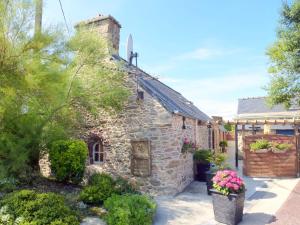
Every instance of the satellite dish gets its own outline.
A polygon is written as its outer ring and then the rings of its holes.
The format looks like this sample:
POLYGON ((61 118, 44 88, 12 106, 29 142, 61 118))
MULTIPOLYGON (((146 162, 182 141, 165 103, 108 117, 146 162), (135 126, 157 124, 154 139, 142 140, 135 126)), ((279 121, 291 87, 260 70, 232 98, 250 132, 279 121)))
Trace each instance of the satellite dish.
POLYGON ((128 36, 126 49, 127 53, 127 61, 130 62, 131 60, 132 55, 133 51, 133 41, 131 33, 129 36, 128 36))

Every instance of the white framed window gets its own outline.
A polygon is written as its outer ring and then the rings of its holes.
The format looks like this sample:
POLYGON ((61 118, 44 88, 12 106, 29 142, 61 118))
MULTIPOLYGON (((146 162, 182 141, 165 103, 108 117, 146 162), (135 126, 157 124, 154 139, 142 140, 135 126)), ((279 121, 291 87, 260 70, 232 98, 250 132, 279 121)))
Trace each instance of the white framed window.
POLYGON ((97 142, 95 143, 94 143, 92 151, 93 163, 97 164, 98 163, 103 163, 105 159, 104 150, 102 143, 98 142, 97 142))

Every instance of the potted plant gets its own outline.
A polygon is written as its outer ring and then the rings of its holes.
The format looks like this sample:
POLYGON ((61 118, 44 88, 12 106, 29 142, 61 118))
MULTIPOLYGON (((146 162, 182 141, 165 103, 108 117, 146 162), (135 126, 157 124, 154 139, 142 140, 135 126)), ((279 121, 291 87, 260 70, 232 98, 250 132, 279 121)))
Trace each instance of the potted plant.
POLYGON ((227 155, 222 153, 214 153, 209 157, 210 165, 211 163, 210 170, 206 172, 206 180, 207 190, 207 194, 210 195, 210 188, 211 190, 213 186, 213 182, 212 179, 216 174, 218 170, 229 169, 229 166, 225 163, 227 158, 227 155))
POLYGON ((226 147, 228 147, 228 143, 225 139, 224 141, 220 141, 219 144, 220 149, 221 147, 221 152, 224 153, 226 152, 226 147))
POLYGON ((195 180, 202 181, 206 181, 206 172, 209 171, 210 167, 210 162, 209 160, 211 156, 212 155, 211 150, 201 149, 200 150, 196 150, 193 157, 194 161, 195 169, 195 180))
POLYGON ((194 143, 187 138, 184 138, 183 143, 183 145, 181 151, 182 153, 193 152, 194 152, 196 147, 195 143, 194 143))
POLYGON ((213 188, 215 188, 211 190, 212 195, 213 205, 215 220, 221 223, 229 225, 235 225, 242 221, 244 204, 245 196, 245 186, 243 180, 239 177, 237 175, 236 171, 230 170, 219 170, 213 178, 213 188))
POLYGON ((250 150, 251 152, 260 153, 265 153, 271 150, 272 145, 271 144, 269 141, 262 139, 258 140, 256 140, 256 142, 250 144, 250 150))
POLYGON ((283 143, 272 142, 272 152, 275 153, 284 153, 288 151, 292 146, 291 144, 283 143))

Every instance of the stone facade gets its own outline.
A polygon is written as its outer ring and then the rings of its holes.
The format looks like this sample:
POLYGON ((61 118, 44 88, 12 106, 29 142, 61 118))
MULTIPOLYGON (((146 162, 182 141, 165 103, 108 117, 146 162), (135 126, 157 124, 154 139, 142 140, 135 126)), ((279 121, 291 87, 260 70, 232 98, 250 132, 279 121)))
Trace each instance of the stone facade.
POLYGON ((94 141, 102 140, 105 154, 104 162, 96 164, 90 162, 87 168, 87 174, 98 172, 104 172, 124 177, 136 182, 142 191, 153 195, 162 194, 174 194, 183 190, 193 179, 193 159, 191 153, 181 153, 184 138, 188 138, 202 148, 208 148, 208 132, 206 126, 199 124, 198 120, 187 118, 184 119, 185 129, 183 129, 183 117, 179 115, 170 113, 162 106, 160 102, 150 95, 144 90, 140 88, 144 93, 144 100, 137 100, 135 77, 129 73, 127 77, 126 86, 131 90, 131 95, 124 110, 118 114, 109 114, 103 111, 99 111, 98 117, 86 116, 86 125, 81 137, 89 144, 90 153, 92 153, 91 147, 94 141), (149 176, 135 176, 132 172, 132 141, 142 141, 147 139, 150 144, 150 167, 151 171, 149 176))
MULTIPOLYGON (((79 138, 85 140, 89 148, 90 157, 86 171, 87 176, 93 173, 100 172, 108 173, 114 176, 121 176, 128 179, 137 184, 142 192, 146 192, 152 195, 169 194, 175 194, 183 190, 189 183, 193 181, 193 157, 191 152, 182 153, 183 140, 186 138, 193 142, 200 148, 208 148, 208 129, 206 125, 206 121, 200 121, 189 117, 185 117, 171 110, 168 111, 159 100, 141 87, 138 89, 144 93, 144 99, 137 98, 137 79, 133 73, 129 71, 126 77, 125 85, 129 90, 131 94, 122 112, 118 113, 111 113, 99 109, 98 115, 94 116, 90 115, 86 112, 82 111, 85 116, 85 124, 80 133, 79 138), (100 155, 101 153, 101 160, 93 160, 100 155), (99 152, 95 153, 95 147, 96 145, 99 152)), ((100 15, 90 20, 84 21, 78 24, 96 30, 103 37, 107 39, 114 50, 109 53, 118 55, 120 30, 121 26, 113 17, 100 15)), ((150 75, 148 79, 154 79, 150 75)))
POLYGON ((112 54, 119 54, 120 31, 121 25, 117 22, 116 18, 115 20, 111 15, 108 16, 99 15, 94 18, 87 20, 81 22, 76 25, 75 28, 79 28, 80 26, 84 26, 84 27, 89 29, 94 30, 99 33, 102 37, 106 39, 108 44, 109 44, 109 52, 112 54))

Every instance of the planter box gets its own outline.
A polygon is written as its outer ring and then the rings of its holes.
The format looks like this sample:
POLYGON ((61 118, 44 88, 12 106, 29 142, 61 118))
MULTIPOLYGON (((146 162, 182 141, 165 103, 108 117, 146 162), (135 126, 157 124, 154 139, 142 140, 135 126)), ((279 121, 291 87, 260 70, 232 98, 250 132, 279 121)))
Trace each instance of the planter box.
POLYGON ((275 149, 277 148, 272 148, 272 152, 276 154, 280 154, 285 153, 290 149, 281 150, 275 149))
POLYGON ((223 223, 229 225, 235 225, 242 221, 244 204, 245 196, 245 192, 238 194, 231 194, 227 196, 226 196, 219 192, 213 189, 211 189, 213 204, 214 213, 215 219, 218 222, 223 223))
POLYGON ((206 172, 210 170, 210 164, 199 162, 195 162, 196 173, 195 174, 195 180, 205 182, 206 180, 206 172))
POLYGON ((261 149, 252 151, 250 152, 257 153, 265 153, 270 151, 272 149, 261 149))

